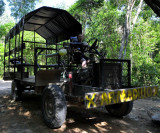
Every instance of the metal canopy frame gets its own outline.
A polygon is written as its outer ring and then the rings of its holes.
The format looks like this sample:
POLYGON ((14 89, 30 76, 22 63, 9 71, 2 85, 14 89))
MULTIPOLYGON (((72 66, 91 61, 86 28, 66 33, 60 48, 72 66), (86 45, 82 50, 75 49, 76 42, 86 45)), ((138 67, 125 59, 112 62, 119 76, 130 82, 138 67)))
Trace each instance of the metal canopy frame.
POLYGON ((143 0, 147 3, 145 4, 149 4, 147 5, 150 6, 153 11, 160 17, 160 0, 143 0))
POLYGON ((82 27, 80 23, 72 16, 67 11, 60 9, 48 7, 44 6, 44 7, 39 8, 25 15, 10 31, 7 35, 6 38, 6 42, 7 42, 16 35, 20 33, 20 32, 24 30, 29 31, 34 31, 44 38, 48 42, 56 43, 59 42, 66 40, 70 38, 70 36, 76 36, 77 34, 82 32, 82 27))
MULTIPOLYGON (((62 41, 70 39, 71 36, 75 36, 82 32, 82 27, 80 23, 72 16, 66 11, 61 9, 54 8, 48 7, 42 7, 40 8, 35 10, 29 13, 22 18, 9 32, 6 36, 5 39, 4 61, 4 79, 14 79, 17 75, 18 74, 18 79, 22 79, 29 76, 28 73, 28 68, 33 67, 34 67, 34 74, 36 77, 38 67, 37 62, 38 57, 38 53, 41 51, 46 51, 46 56, 49 50, 54 50, 52 51, 57 52, 59 47, 58 42, 62 42, 62 41), (30 64, 25 62, 24 59, 24 51, 26 44, 27 43, 33 45, 34 49, 34 64, 30 64), (24 40, 24 32, 27 31, 33 31, 34 33, 34 41, 30 41, 24 40), (46 40, 46 43, 42 42, 36 42, 35 37, 35 33, 37 33, 46 40), (46 45, 44 48, 40 48, 35 44, 44 44, 46 45), (56 48, 54 49, 49 48, 50 45, 56 45, 56 48), (16 64, 17 60, 21 64, 16 64), (27 72, 25 72, 25 67, 27 68, 27 72), (13 39, 15 41, 10 41, 13 39), (12 43, 12 48, 11 46, 12 43), (17 69, 20 68, 19 70, 17 69)), ((49 68, 56 68, 58 64, 56 64, 48 65, 47 60, 47 55, 46 57, 46 65, 41 65, 41 67, 46 68, 47 71, 48 69, 49 68)), ((56 57, 56 61, 59 58, 58 53, 56 57)))

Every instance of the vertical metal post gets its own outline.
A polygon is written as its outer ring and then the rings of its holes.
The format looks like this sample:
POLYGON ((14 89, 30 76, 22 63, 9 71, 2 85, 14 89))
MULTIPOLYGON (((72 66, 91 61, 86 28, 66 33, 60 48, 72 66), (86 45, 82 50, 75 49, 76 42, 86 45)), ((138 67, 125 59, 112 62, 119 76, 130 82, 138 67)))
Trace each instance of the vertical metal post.
POLYGON ((21 43, 21 39, 19 38, 21 38, 20 33, 19 31, 19 37, 18 50, 18 59, 19 57, 19 48, 21 43))
MULTIPOLYGON (((58 64, 58 68, 60 64, 60 55, 58 54, 58 56, 56 57, 56 61, 58 64)), ((57 36, 56 38, 56 53, 58 53, 59 48, 58 43, 57 45, 58 41, 57 36)))
POLYGON ((34 54, 34 74, 36 77, 37 71, 37 49, 35 47, 34 54))
POLYGON ((21 50, 21 80, 23 77, 23 54, 24 42, 23 43, 24 39, 23 41, 24 37, 24 19, 23 22, 23 26, 22 35, 21 39, 22 37, 21 50))
MULTIPOLYGON (((60 59, 59 54, 56 58, 56 61, 59 67, 59 63, 60 59)), ((56 43, 56 53, 58 53, 58 45, 56 43)))
MULTIPOLYGON (((48 65, 48 61, 46 57, 46 65, 48 65)), ((46 56, 48 53, 47 48, 46 50, 46 56)), ((47 39, 46 42, 46 49, 48 45, 47 44, 47 39)), ((48 67, 46 67, 46 70, 48 70, 48 67)))
POLYGON ((128 60, 128 86, 131 87, 131 62, 132 61, 128 60))
POLYGON ((3 75, 5 78, 5 55, 6 57, 5 53, 6 49, 6 45, 7 41, 6 42, 6 38, 5 36, 5 41, 4 54, 4 75, 3 75))
POLYGON ((35 48, 35 30, 34 32, 34 50, 35 48))
POLYGON ((35 30, 34 33, 34 74, 36 77, 37 69, 37 49, 35 47, 35 30))
POLYGON ((100 69, 99 72, 98 76, 99 75, 100 75, 99 78, 98 86, 100 86, 101 83, 103 88, 104 86, 104 77, 102 76, 104 76, 103 72, 103 68, 104 60, 100 59, 100 65, 98 69, 100 69))
MULTIPOLYGON (((15 35, 15 43, 14 56, 14 73, 15 73, 15 69, 16 61, 16 54, 17 50, 16 46, 17 40, 17 35, 15 35)), ((14 74, 14 75, 15 75, 15 74, 14 74)))
POLYGON ((8 57, 9 55, 8 60, 8 72, 10 72, 10 37, 9 39, 9 53, 8 57))

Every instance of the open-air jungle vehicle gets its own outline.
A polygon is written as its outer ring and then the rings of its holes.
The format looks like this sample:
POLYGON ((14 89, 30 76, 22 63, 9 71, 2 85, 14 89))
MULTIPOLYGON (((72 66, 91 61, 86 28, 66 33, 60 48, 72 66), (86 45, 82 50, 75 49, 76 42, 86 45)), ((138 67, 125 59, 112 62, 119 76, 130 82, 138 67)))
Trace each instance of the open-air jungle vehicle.
POLYGON ((91 59, 87 69, 81 69, 81 65, 74 58, 74 49, 81 47, 83 46, 79 44, 72 44, 68 41, 71 36, 76 36, 77 34, 82 32, 81 24, 70 15, 67 11, 48 7, 42 7, 25 15, 9 32, 5 39, 4 64, 4 80, 12 80, 11 90, 13 99, 17 100, 22 98, 22 93, 28 90, 33 90, 34 92, 42 95, 42 115, 46 125, 51 128, 59 128, 64 122, 66 117, 67 109, 66 101, 70 102, 78 106, 85 107, 86 109, 99 107, 101 106, 105 106, 109 113, 115 116, 123 116, 128 114, 132 110, 133 104, 133 100, 155 96, 158 90, 158 86, 146 87, 141 87, 133 88, 131 85, 131 81, 130 60, 106 59, 100 54, 96 48, 97 46, 97 40, 93 43, 89 49, 83 47, 83 52, 91 59), (40 36, 45 39, 40 42, 35 40, 40 36), (28 40, 24 37, 29 35, 28 40), (95 59, 96 55, 100 58, 95 59))

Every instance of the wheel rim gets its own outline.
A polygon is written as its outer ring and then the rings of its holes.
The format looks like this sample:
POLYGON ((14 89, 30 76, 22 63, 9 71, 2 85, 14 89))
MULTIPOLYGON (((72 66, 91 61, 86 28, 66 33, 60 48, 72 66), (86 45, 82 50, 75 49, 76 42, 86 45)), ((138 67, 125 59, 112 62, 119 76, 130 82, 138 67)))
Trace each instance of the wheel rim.
POLYGON ((49 96, 47 97, 45 97, 44 107, 45 109, 45 113, 46 115, 49 119, 54 117, 54 101, 53 97, 49 96))

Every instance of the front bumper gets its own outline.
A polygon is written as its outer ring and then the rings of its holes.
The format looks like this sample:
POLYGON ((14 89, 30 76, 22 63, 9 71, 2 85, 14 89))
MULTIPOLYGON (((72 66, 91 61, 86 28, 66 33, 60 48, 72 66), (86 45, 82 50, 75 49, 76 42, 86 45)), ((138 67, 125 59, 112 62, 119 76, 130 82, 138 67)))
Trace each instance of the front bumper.
POLYGON ((86 109, 98 107, 100 106, 104 106, 114 104, 126 102, 135 100, 140 99, 148 98, 149 97, 153 97, 157 95, 158 91, 158 86, 151 86, 147 87, 138 87, 134 88, 120 89, 110 90, 108 89, 104 91, 97 92, 85 93, 84 101, 85 99, 85 105, 86 109))

